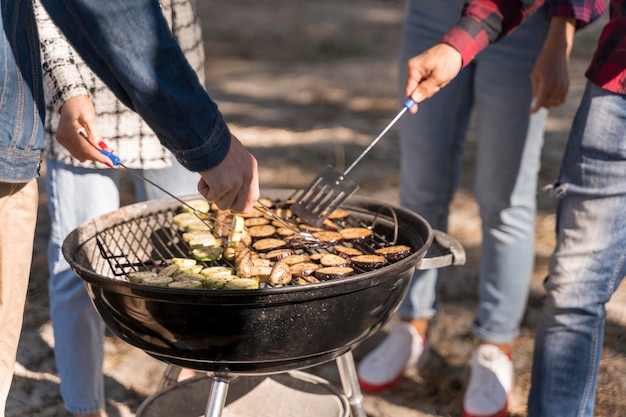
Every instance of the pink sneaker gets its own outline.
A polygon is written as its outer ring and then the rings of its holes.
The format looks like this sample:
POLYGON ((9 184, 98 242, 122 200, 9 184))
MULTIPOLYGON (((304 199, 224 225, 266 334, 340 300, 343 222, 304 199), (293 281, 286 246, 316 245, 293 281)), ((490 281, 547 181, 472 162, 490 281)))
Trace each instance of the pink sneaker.
POLYGON ((508 397, 513 384, 513 366, 511 358, 494 345, 485 344, 479 346, 473 353, 473 362, 470 380, 464 396, 463 407, 463 417, 506 417, 508 412, 508 397))
POLYGON ((424 350, 425 341, 411 324, 407 322, 402 322, 393 330, 381 344, 364 358, 359 365, 357 371, 360 385, 362 390, 369 393, 378 393, 390 389, 400 381, 407 370, 416 365, 424 350))

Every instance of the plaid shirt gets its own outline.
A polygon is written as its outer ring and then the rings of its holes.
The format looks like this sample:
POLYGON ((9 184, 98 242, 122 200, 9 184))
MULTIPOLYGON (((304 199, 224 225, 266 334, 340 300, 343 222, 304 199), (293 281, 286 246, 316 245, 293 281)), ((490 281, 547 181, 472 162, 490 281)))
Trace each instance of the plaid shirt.
MULTIPOLYGON (((121 103, 107 87, 90 69, 69 44, 38 1, 34 2, 40 37, 46 108, 44 151, 47 157, 58 160, 65 164, 90 168, 107 169, 104 165, 90 161, 80 162, 53 138, 60 119, 59 109, 68 99, 81 94, 89 95, 94 105, 98 130, 109 147, 113 149, 125 165, 138 169, 163 169, 171 166, 171 154, 161 143, 156 135, 139 115, 121 103)), ((172 33, 179 43, 187 59, 197 74, 201 82, 204 82, 204 48, 200 21, 196 12, 196 0, 160 0, 161 9, 171 29, 172 33)))
MULTIPOLYGON (((607 10, 604 0, 472 0, 467 6, 462 17, 454 28, 443 37, 442 42, 450 44, 462 54, 463 66, 467 65, 483 49, 512 31, 528 16, 545 4, 548 16, 568 16, 577 18, 577 28, 581 28, 601 16, 607 10)), ((622 25, 623 29, 619 38, 615 35, 612 39, 620 41, 622 46, 626 45, 624 34, 626 26, 622 25)), ((611 59, 611 62, 621 62, 623 68, 626 56, 623 48, 619 58, 611 59)), ((626 0, 612 0, 613 5, 622 3, 626 5, 626 0)))
POLYGON ((626 95, 626 0, 611 0, 610 7, 610 21, 603 29, 598 42, 598 45, 586 74, 588 80, 600 87, 611 92, 619 94, 626 95))

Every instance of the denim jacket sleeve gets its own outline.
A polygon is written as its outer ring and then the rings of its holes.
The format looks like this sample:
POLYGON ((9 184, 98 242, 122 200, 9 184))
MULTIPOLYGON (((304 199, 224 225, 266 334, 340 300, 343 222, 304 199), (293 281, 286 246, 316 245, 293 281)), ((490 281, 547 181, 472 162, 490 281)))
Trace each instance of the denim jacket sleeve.
POLYGON ((230 132, 216 104, 209 96, 172 35, 157 1, 152 0, 41 0, 50 16, 83 59, 124 104, 139 113, 155 132, 161 141, 185 167, 193 171, 202 171, 216 166, 224 159, 230 144, 230 132))

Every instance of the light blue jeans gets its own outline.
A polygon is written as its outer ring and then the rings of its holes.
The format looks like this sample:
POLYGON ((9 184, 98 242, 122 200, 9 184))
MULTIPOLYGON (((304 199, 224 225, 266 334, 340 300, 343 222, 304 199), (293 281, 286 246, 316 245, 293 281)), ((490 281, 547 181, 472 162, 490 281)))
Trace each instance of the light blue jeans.
MULTIPOLYGON (((51 227, 48 254, 50 311, 55 339, 55 358, 61 381, 61 393, 67 410, 74 413, 89 413, 105 408, 104 381, 102 369, 104 354, 104 324, 91 302, 83 282, 70 268, 61 251, 64 238, 80 224, 93 218, 118 209, 120 205, 118 169, 89 169, 70 166, 48 158, 46 171, 48 207, 51 219, 51 227)), ((180 196, 196 194, 199 175, 186 170, 173 159, 171 169, 137 170, 151 180, 180 196)), ((168 197, 159 190, 133 176, 136 201, 168 197)))
POLYGON ((626 96, 608 92, 588 82, 573 123, 555 190, 559 200, 557 212, 557 245, 550 259, 549 274, 544 284, 547 294, 536 333, 528 411, 529 417, 593 417, 599 364, 602 352, 607 303, 620 284, 626 272, 626 96))
MULTIPOLYGON (((526 304, 533 265, 537 178, 543 141, 543 131, 547 110, 529 116, 532 97, 530 75, 536 58, 542 46, 549 24, 544 9, 540 9, 511 35, 479 54, 471 64, 462 70, 459 76, 434 97, 422 103, 416 115, 407 115, 400 121, 401 171, 400 204, 420 214, 436 229, 447 231, 450 204, 458 185, 458 179, 462 169, 461 158, 470 120, 475 123, 477 143, 475 166, 475 195, 480 208, 483 234, 479 286, 479 303, 473 331, 477 338, 492 343, 509 343, 516 337, 526 304)), ((404 82, 406 78, 406 61, 436 43, 457 20, 465 0, 430 1, 426 0, 409 0, 402 40, 400 63, 401 98, 404 102, 404 82)), ((437 312, 436 285, 439 271, 415 272, 408 294, 399 308, 399 314, 406 319, 431 319, 437 312)))

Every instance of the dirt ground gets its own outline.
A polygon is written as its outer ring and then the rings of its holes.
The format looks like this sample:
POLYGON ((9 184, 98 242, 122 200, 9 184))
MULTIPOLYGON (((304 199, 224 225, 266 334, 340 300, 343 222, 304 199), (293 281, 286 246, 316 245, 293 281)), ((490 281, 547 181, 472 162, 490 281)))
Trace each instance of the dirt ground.
MULTIPOLYGON (((208 90, 219 104, 234 133, 252 150, 260 164, 262 187, 301 187, 307 184, 323 164, 332 163, 345 168, 397 112, 395 59, 403 13, 403 0, 319 0, 313 3, 301 0, 238 1, 198 0, 205 33, 208 90)), ((470 131, 464 159, 465 171, 452 210, 450 234, 459 239, 468 254, 466 266, 444 269, 439 289, 441 310, 430 332, 431 351, 426 367, 420 373, 407 376, 394 390, 379 396, 365 395, 364 408, 370 417, 458 416, 473 346, 470 326, 475 311, 481 225, 472 193, 474 138, 470 131)), ((53 338, 48 314, 46 244, 49 227, 45 190, 42 179, 39 217, 30 288, 14 381, 7 408, 7 417, 25 416, 66 417, 59 393, 59 381, 53 358, 53 338)), ((165 365, 113 337, 107 337, 105 369, 108 413, 110 417, 134 416, 138 406, 156 389, 165 365)), ((528 307, 514 351, 516 379, 510 416, 525 416, 534 331, 543 293, 541 282, 553 243, 554 199, 540 190, 536 235, 536 264, 528 307)), ((626 408, 625 291, 621 289, 610 303, 599 383, 596 416, 620 416, 626 408)), ((542 169, 539 176, 540 188, 556 176, 567 133, 584 84, 583 74, 601 25, 596 25, 578 34, 571 66, 571 89, 566 105, 552 112, 547 127, 542 169)), ((381 200, 397 203, 398 172, 397 133, 393 129, 352 173, 361 186, 359 193, 381 200)), ((384 329, 353 350, 357 361, 384 338, 385 332, 397 323, 393 319, 384 329)), ((333 362, 309 370, 338 385, 338 377, 333 362)), ((123 202, 132 203, 132 186, 125 183, 122 189, 123 202)))

